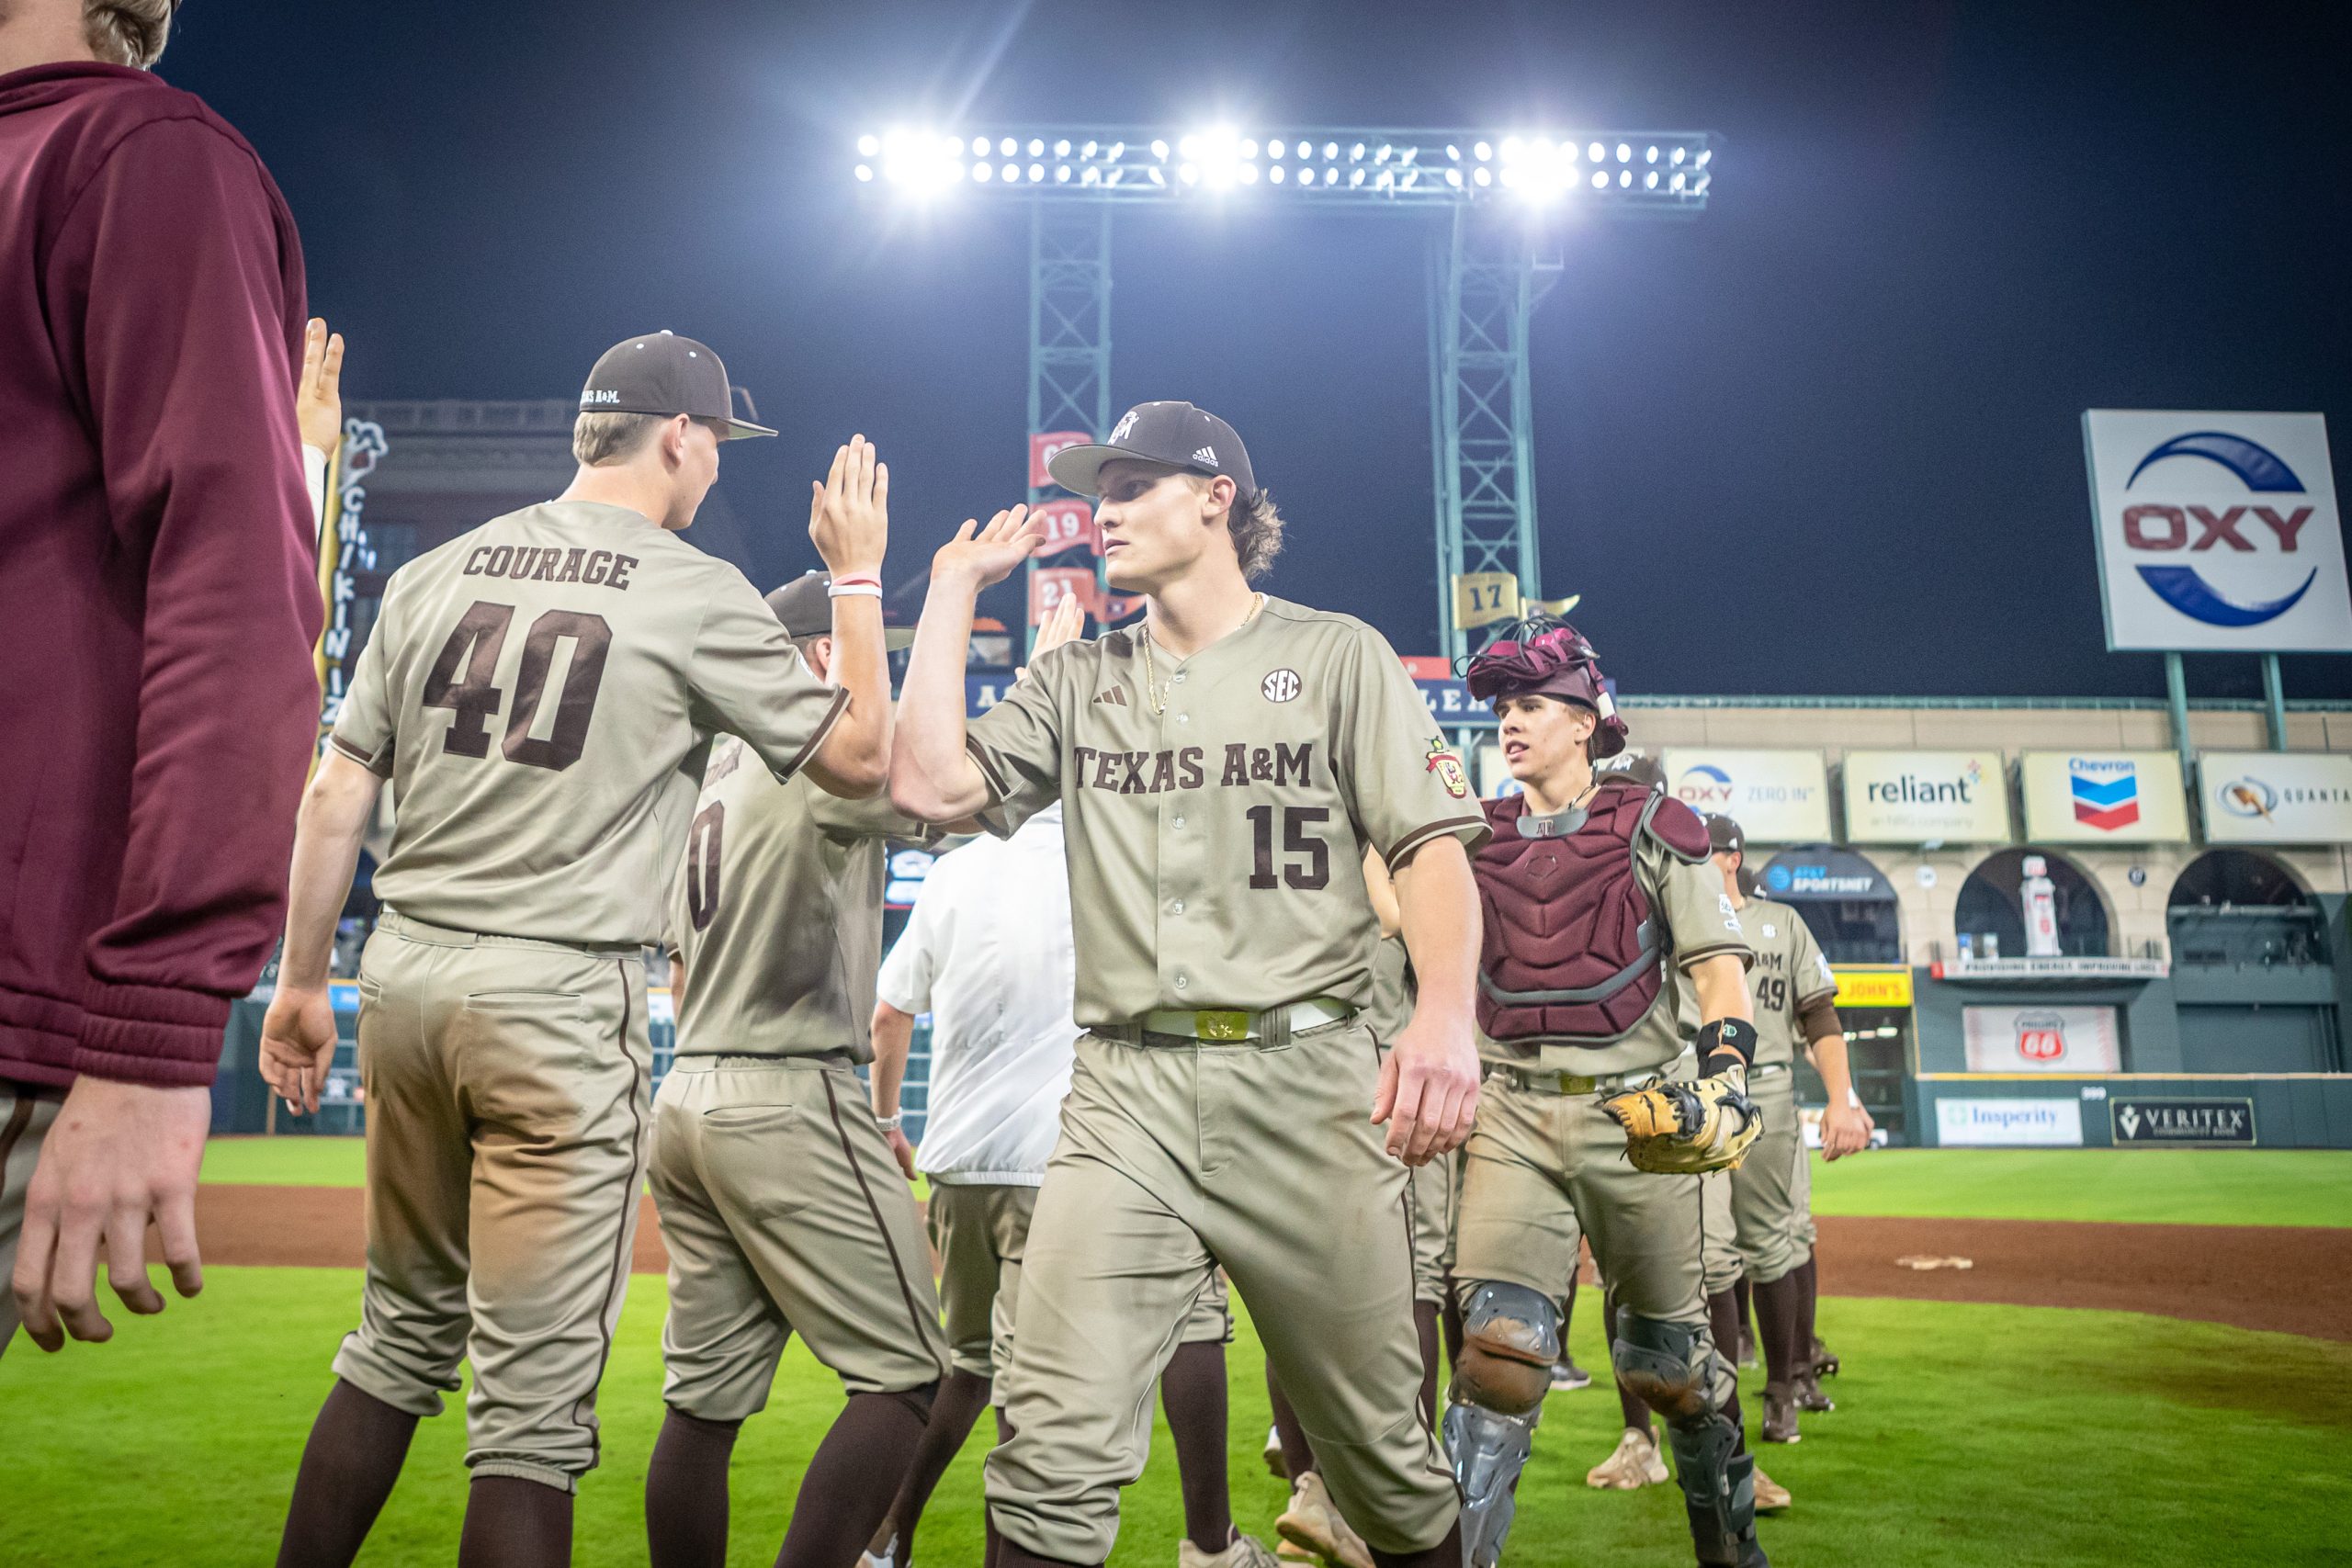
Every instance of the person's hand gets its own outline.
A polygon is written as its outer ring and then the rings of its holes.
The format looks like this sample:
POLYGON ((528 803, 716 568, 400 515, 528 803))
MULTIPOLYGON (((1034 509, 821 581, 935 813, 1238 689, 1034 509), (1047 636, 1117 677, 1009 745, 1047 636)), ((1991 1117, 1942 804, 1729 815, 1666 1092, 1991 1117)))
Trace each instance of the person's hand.
POLYGON ((27 1334, 46 1352, 61 1350, 66 1335, 90 1343, 110 1339, 113 1327, 99 1310, 94 1280, 102 1243, 108 1283, 125 1307, 141 1315, 160 1313, 165 1304, 147 1275, 143 1241, 151 1217, 158 1228, 164 1256, 179 1295, 191 1298, 203 1288, 193 1197, 212 1109, 208 1088, 156 1088, 83 1076, 71 1089, 46 1139, 27 1195, 12 1287, 27 1334))
POLYGON ((1867 1111, 1857 1104, 1830 1105, 1826 1109, 1821 1122, 1821 1148, 1826 1161, 1833 1161, 1868 1147, 1873 1123, 1867 1111))
POLYGON ((342 403, 339 380, 345 354, 345 341, 339 333, 330 333, 323 319, 311 318, 305 331, 303 359, 296 390, 296 413, 301 443, 334 457, 342 440, 342 403))
POLYGON ((338 1037, 328 989, 295 987, 280 982, 265 1017, 260 1045, 260 1070, 267 1085, 283 1099, 289 1111, 300 1114, 315 1113, 338 1037))
MULTIPOLYGON (((1084 605, 1075 594, 1064 597, 1047 615, 1039 626, 1030 657, 1034 660, 1078 638, 1082 635, 1087 613, 1084 605)), ((1014 671, 1016 681, 1026 677, 1029 669, 1024 665, 1014 671)))
POLYGON ((1472 1130, 1479 1091, 1480 1068, 1474 1041, 1467 1024, 1451 1028, 1418 1009, 1383 1062, 1371 1122, 1388 1124, 1387 1153, 1410 1167, 1421 1166, 1461 1146, 1472 1130))
POLYGON ((1024 504, 996 513, 985 528, 967 518, 955 536, 933 555, 933 579, 962 579, 976 592, 1002 581, 1044 544, 1044 528, 1024 504))
POLYGON ((836 579, 852 575, 878 576, 887 548, 888 476, 888 466, 877 461, 876 447, 860 434, 836 451, 826 481, 813 481, 808 534, 829 572, 836 579))
POLYGON ((917 1152, 900 1129, 893 1128, 887 1134, 888 1145, 905 1178, 911 1183, 917 1179, 915 1160, 917 1152))

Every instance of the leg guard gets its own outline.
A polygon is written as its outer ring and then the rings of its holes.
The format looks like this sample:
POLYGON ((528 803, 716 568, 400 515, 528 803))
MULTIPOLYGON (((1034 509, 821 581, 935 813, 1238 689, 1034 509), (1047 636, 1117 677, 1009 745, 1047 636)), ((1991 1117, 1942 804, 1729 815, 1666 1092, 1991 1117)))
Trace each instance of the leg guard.
POLYGON ((1463 1499, 1460 1522, 1465 1568, 1496 1568, 1515 1514, 1515 1492, 1521 1472, 1531 1454, 1536 1415, 1505 1416, 1458 1399, 1449 1404, 1443 1423, 1444 1442, 1463 1499))
POLYGON ((1559 1312, 1550 1298, 1524 1285, 1498 1281, 1467 1282, 1463 1292, 1464 1347, 1457 1365, 1443 1426, 1445 1443, 1463 1497, 1461 1529, 1466 1568, 1495 1568, 1513 1519, 1517 1481, 1532 1451, 1532 1434, 1562 1343, 1559 1312))
POLYGON ((1675 1452, 1677 1479, 1684 1493, 1698 1562, 1709 1568, 1758 1568, 1767 1562, 1757 1541, 1754 1519, 1753 1458, 1740 1451, 1739 1428, 1723 1413, 1715 1382, 1720 1365, 1699 1324, 1667 1323, 1623 1312, 1618 1318, 1614 1359, 1620 1377, 1668 1421, 1669 1445, 1675 1452))
POLYGON ((1464 1347, 1455 1371, 1453 1397, 1500 1415, 1521 1416, 1535 1412, 1548 1390, 1552 1368, 1563 1349, 1559 1310, 1549 1297, 1528 1287, 1510 1282, 1475 1281, 1466 1288, 1464 1305, 1464 1347))

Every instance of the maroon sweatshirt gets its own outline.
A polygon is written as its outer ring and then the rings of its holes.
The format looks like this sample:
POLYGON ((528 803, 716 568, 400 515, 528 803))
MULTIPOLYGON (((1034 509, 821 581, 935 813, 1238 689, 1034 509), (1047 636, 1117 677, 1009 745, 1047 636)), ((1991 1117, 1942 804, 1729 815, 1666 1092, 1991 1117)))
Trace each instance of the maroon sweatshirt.
POLYGON ((298 234, 284 201, 249 144, 198 99, 144 73, 109 65, 62 62, 0 74, 0 1077, 64 1085, 78 1072, 161 1086, 211 1082, 231 999, 250 989, 281 931, 294 816, 314 739, 319 705, 311 651, 322 620, 313 534, 292 402, 306 298, 298 234))

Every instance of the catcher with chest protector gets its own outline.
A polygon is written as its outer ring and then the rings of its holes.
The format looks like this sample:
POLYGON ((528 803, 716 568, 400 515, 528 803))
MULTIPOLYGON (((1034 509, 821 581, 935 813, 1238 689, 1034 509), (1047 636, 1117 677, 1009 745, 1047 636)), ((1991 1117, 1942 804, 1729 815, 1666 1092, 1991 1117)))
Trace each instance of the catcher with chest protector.
POLYGON ((1455 1275, 1466 1333, 1443 1427, 1463 1498, 1468 1568, 1498 1562, 1551 1368, 1563 1348, 1558 1311, 1586 1239, 1620 1306, 1612 1357, 1619 1378, 1666 1419, 1699 1563, 1714 1568, 1762 1568, 1754 1524, 1754 1460, 1744 1451, 1734 1369, 1714 1348, 1702 1292, 1702 1171, 1734 1166, 1761 1130, 1744 1082, 1756 1039, 1745 973, 1752 952, 1711 863, 1705 825, 1678 800, 1594 772, 1593 761, 1621 752, 1627 738, 1588 641, 1563 620, 1522 621, 1469 663, 1469 690, 1495 705, 1506 764, 1525 793, 1484 804, 1492 839, 1473 856, 1485 920, 1477 1005, 1480 1051, 1489 1069, 1463 1175, 1455 1275), (1682 1048, 1677 988, 1688 986, 1699 999, 1701 1077, 1683 1083, 1665 1077, 1682 1048))

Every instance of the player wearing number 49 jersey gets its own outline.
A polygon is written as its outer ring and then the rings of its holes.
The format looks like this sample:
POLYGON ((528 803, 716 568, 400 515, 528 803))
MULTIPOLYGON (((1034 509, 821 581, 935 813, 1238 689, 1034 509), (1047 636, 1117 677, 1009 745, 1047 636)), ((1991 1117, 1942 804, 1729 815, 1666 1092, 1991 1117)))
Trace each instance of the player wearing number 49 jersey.
POLYGON ((307 1446, 281 1548, 280 1563, 349 1562, 397 1475, 415 1419, 435 1413, 471 1359, 468 1462, 474 1474, 460 1562, 538 1564, 569 1561, 572 1489, 597 1460, 596 1392, 625 1290, 645 1158, 650 1068, 640 950, 655 939, 712 733, 735 733, 780 777, 804 770, 828 791, 871 795, 886 773, 889 719, 878 592, 888 479, 861 437, 842 449, 812 499, 810 534, 835 577, 835 687, 814 676, 769 608, 739 572, 677 540, 716 477, 720 440, 773 433, 732 419, 725 369, 705 345, 663 333, 617 344, 591 372, 573 440, 581 468, 562 498, 488 523, 396 572, 297 827, 287 945, 262 1043, 265 1077, 293 1105, 312 1109, 336 1040, 325 987, 332 930, 382 782, 394 783, 399 818, 376 887, 385 912, 360 965, 359 1060, 368 1105, 368 1263, 361 1323, 334 1359, 337 1379, 307 1446))
MULTIPOLYGON (((1477 1090, 1470 1012, 1477 919, 1464 846, 1487 836, 1463 773, 1392 649, 1363 623, 1250 592, 1281 527, 1232 429, 1188 402, 1130 410, 1104 445, 1063 450, 1051 464, 1057 483, 1097 496, 1110 585, 1148 596, 1146 622, 1044 655, 997 706, 966 727, 962 671, 975 593, 1019 566, 1041 539, 1018 508, 939 550, 905 685, 892 795, 910 813, 937 822, 987 811, 1009 826, 1062 802, 1076 942, 1077 1064, 1026 1245, 1019 1324, 1005 1380, 1010 1438, 989 1458, 986 1487, 1003 1567, 1103 1562, 1117 1532, 1117 1491, 1141 1473, 1151 1383, 1176 1348, 1187 1309, 1220 1263, 1250 1310, 1276 1373, 1313 1441, 1332 1501, 1384 1564, 1459 1564, 1454 1487, 1420 1413, 1406 1173, 1466 1136, 1477 1090), (1415 1013, 1391 1043, 1367 1021, 1378 927, 1358 864, 1368 842, 1392 867, 1420 991, 1415 1013)), ((1181 1544, 1180 1562, 1259 1562, 1267 1555, 1244 1539, 1211 1557, 1181 1544)))

